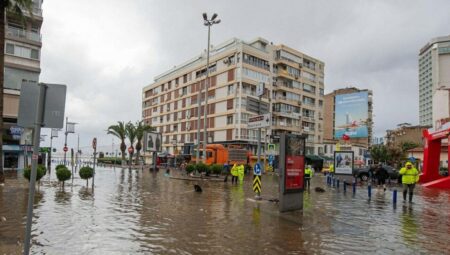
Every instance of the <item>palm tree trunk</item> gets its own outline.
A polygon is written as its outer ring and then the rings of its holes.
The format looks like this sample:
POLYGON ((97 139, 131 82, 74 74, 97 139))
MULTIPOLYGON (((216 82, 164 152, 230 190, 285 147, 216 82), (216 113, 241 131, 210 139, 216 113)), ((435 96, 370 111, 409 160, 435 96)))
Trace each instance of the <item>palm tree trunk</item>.
POLYGON ((3 136, 4 132, 3 115, 4 92, 4 56, 5 48, 4 50, 5 44, 5 1, 1 1, 0 6, 0 36, 1 40, 0 45, 0 50, 1 54, 0 59, 0 128, 1 132, 0 147, 0 183, 4 183, 5 179, 4 175, 3 162, 3 136))
POLYGON ((140 152, 140 150, 136 150, 136 160, 135 161, 137 165, 139 164, 140 152))
POLYGON ((125 155, 126 145, 124 141, 125 140, 122 140, 120 148, 122 155, 121 153, 122 159, 123 162, 125 159, 125 155))

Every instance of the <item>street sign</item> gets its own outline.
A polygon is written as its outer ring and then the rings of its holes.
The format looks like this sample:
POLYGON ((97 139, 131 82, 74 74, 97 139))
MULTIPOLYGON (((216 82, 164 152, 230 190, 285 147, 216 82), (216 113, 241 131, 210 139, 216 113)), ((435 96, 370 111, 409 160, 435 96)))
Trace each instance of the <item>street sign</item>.
POLYGON ((248 119, 248 124, 247 128, 249 129, 253 129, 260 128, 269 127, 271 124, 271 113, 266 113, 268 114, 259 115, 248 119))
POLYGON ((97 143, 97 139, 95 138, 94 137, 92 143, 92 147, 95 151, 97 143))
POLYGON ((269 165, 271 165, 272 166, 274 162, 274 155, 269 155, 268 159, 269 163, 269 165))
POLYGON ((68 147, 67 146, 63 148, 63 151, 66 152, 68 151, 68 147))
POLYGON ((265 84, 262 82, 261 82, 257 85, 256 92, 256 96, 260 97, 261 96, 265 93, 264 92, 265 84))
MULTIPOLYGON (((45 99, 43 123, 42 127, 51 128, 63 128, 66 94, 66 85, 48 84, 39 83, 41 86, 45 86, 45 99)), ((25 82, 22 84, 19 102, 19 111, 17 125, 23 127, 28 128, 32 128, 35 124, 37 112, 37 107, 36 107, 39 95, 40 86, 37 83, 25 82)))
POLYGON ((261 175, 261 165, 258 163, 256 163, 254 167, 254 175, 261 175))
POLYGON ((257 175, 254 175, 253 182, 253 191, 256 193, 260 194, 261 192, 261 176, 257 175))

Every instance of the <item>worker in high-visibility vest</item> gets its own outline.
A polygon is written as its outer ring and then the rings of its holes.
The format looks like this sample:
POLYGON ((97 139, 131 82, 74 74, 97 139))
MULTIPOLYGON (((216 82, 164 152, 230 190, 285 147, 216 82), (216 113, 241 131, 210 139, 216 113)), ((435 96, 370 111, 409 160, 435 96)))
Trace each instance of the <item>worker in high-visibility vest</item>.
POLYGON ((408 191, 409 193, 409 202, 412 203, 413 193, 414 187, 415 189, 415 185, 419 180, 419 173, 412 163, 408 162, 407 162, 403 168, 402 167, 398 174, 402 175, 403 193, 403 199, 405 203, 406 201, 408 191))
POLYGON ((305 185, 303 185, 309 189, 310 187, 310 181, 313 175, 313 170, 312 170, 310 165, 308 165, 305 169, 304 175, 305 185))
POLYGON ((330 164, 329 167, 329 173, 332 177, 334 174, 334 164, 330 164))
POLYGON ((237 183, 238 177, 238 167, 236 163, 235 163, 231 169, 232 180, 232 184, 235 183, 237 183))
POLYGON ((244 178, 245 170, 244 166, 242 163, 238 168, 238 175, 240 183, 242 184, 244 178))

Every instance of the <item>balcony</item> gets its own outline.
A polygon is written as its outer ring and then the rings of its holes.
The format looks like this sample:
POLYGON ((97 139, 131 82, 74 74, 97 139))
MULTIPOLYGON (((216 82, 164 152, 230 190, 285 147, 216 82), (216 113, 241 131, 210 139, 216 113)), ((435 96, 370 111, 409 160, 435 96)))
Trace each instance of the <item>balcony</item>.
POLYGON ((32 32, 21 29, 16 28, 12 27, 7 27, 6 34, 8 36, 24 39, 33 40, 31 41, 41 42, 41 35, 37 33, 32 32))

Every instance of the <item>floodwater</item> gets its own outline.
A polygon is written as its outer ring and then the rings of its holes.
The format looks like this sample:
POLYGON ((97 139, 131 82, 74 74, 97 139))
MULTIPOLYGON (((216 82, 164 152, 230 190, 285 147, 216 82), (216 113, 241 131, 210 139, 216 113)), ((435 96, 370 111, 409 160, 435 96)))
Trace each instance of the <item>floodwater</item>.
MULTIPOLYGON (((304 211, 279 214, 277 204, 268 201, 254 202, 251 188, 251 176, 246 177, 243 185, 220 182, 194 182, 202 186, 203 193, 194 192, 193 182, 168 178, 161 170, 158 174, 140 170, 97 168, 94 192, 86 186, 86 182, 76 177, 73 182, 68 181, 63 192, 59 186, 53 173, 44 177, 35 200, 31 251, 35 254, 284 254, 448 254, 450 239, 450 192, 416 188, 415 204, 403 204, 400 192, 397 207, 392 206, 392 191, 373 190, 372 199, 368 200, 366 187, 358 187, 354 196, 350 187, 343 193, 342 184, 340 190, 326 186, 324 177, 317 175, 313 178, 312 187, 325 187, 326 193, 304 192, 304 211)), ((7 178, 5 186, 0 186, 0 254, 20 254, 23 247, 28 184, 20 175, 7 178)), ((262 195, 264 199, 277 198, 277 177, 263 175, 262 180, 262 195)))

